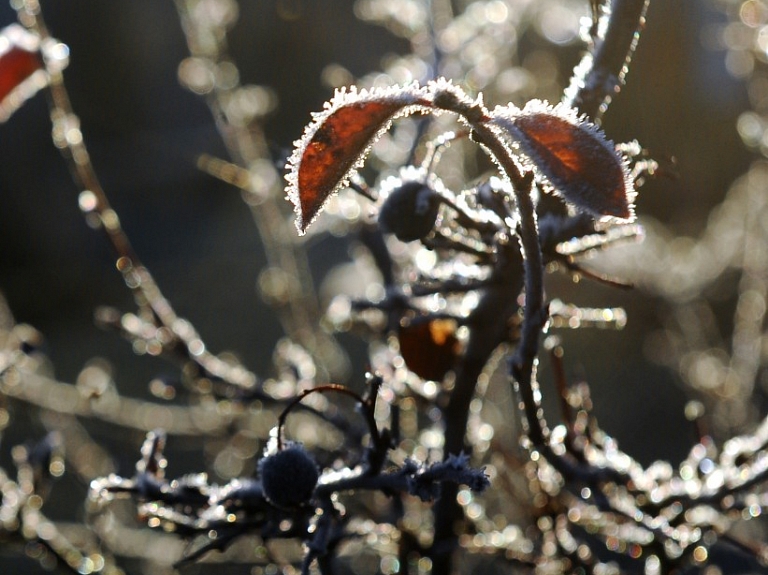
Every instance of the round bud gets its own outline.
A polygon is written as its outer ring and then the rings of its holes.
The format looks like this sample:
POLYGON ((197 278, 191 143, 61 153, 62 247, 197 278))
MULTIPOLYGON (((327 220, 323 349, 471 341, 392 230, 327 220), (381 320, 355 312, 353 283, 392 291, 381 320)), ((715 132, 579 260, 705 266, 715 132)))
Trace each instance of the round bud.
POLYGON ((290 443, 282 450, 269 455, 262 458, 258 465, 263 491, 268 500, 278 507, 285 508, 293 508, 308 502, 311 497, 319 477, 317 466, 311 456, 300 444, 290 443))
POLYGON ((437 219, 440 202, 440 196, 430 186, 418 181, 408 181, 391 191, 384 201, 379 212, 378 219, 381 229, 386 232, 394 234, 398 239, 404 242, 422 239, 433 229, 437 219))

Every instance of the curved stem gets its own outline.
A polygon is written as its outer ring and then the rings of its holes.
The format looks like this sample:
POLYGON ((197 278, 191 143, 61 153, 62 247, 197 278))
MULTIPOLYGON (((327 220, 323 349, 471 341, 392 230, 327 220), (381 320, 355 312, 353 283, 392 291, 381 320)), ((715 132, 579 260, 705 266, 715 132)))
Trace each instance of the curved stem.
MULTIPOLYGON (((457 88, 449 87, 435 93, 434 102, 437 107, 460 114, 472 129, 472 138, 483 146, 497 162, 504 174, 512 183, 521 217, 520 236, 525 257, 524 262, 525 305, 522 337, 511 365, 523 405, 526 432, 535 445, 543 446, 548 432, 541 410, 539 395, 535 388, 534 370, 541 329, 548 316, 544 302, 543 279, 544 269, 532 197, 533 172, 522 172, 501 136, 490 124, 492 118, 479 101, 472 102, 457 88)), ((487 325, 497 325, 496 321, 507 313, 500 312, 498 300, 492 306, 496 320, 481 323, 471 331, 470 344, 483 340, 484 357, 476 357, 468 351, 457 373, 457 382, 444 413, 446 423, 444 457, 463 449, 469 406, 474 393, 477 377, 492 351, 506 339, 507 322, 505 317, 500 330, 488 330, 487 325)), ((456 502, 456 492, 447 488, 435 509, 435 537, 432 551, 433 573, 438 575, 451 573, 451 557, 458 538, 453 524, 462 516, 456 502)), ((509 245, 500 247, 500 265, 508 268, 499 282, 499 294, 486 293, 483 302, 495 295, 494 299, 508 302, 504 309, 515 305, 520 289, 520 247, 509 245), (517 259, 509 256, 513 253, 517 254, 517 259)), ((482 312, 480 305, 473 314, 482 312)))
POLYGON ((278 418, 277 437, 277 447, 279 451, 283 448, 282 431, 287 416, 292 409, 302 402, 302 400, 311 394, 316 393, 336 392, 350 396, 363 407, 364 415, 374 444, 378 444, 379 434, 373 411, 370 407, 369 403, 361 396, 355 392, 344 386, 336 384, 328 384, 306 390, 290 402, 281 413, 278 418))
POLYGON ((584 58, 576 69, 570 86, 566 92, 564 101, 593 120, 598 120, 606 110, 613 96, 617 94, 624 83, 630 61, 638 42, 640 33, 645 21, 645 16, 650 0, 612 0, 610 8, 610 13, 604 17, 607 21, 604 31, 598 26, 598 35, 594 40, 594 47, 584 58))

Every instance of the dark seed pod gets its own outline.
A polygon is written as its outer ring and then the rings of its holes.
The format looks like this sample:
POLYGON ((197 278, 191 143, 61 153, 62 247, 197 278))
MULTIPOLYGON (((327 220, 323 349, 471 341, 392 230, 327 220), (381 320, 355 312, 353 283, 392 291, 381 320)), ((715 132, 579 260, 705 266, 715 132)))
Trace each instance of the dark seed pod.
POLYGON ((430 186, 418 181, 407 181, 390 192, 380 209, 378 219, 381 229, 386 232, 394 234, 398 239, 404 242, 418 240, 426 237, 434 227, 437 219, 440 202, 440 196, 430 186))
POLYGON ((259 463, 258 468, 264 494, 268 500, 278 507, 285 508, 293 508, 309 502, 319 477, 318 469, 312 457, 300 444, 292 443, 280 451, 264 457, 259 463))

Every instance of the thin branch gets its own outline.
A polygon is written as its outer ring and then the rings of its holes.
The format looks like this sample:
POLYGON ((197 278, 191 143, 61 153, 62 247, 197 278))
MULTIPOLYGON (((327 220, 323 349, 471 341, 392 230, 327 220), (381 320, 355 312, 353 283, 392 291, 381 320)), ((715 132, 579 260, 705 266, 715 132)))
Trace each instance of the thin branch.
POLYGON ((593 120, 598 120, 606 110, 613 96, 617 94, 624 83, 630 61, 639 39, 640 32, 645 22, 645 13, 651 0, 612 0, 609 13, 603 16, 598 26, 598 34, 594 39, 594 45, 575 70, 571 85, 566 92, 564 101, 593 120))
POLYGON ((10 368, 0 375, 0 390, 2 394, 51 411, 68 415, 98 419, 119 426, 145 431, 149 431, 160 426, 164 427, 169 433, 179 435, 198 436, 221 432, 232 421, 232 416, 224 416, 213 407, 207 409, 201 406, 183 407, 149 402, 107 394, 100 398, 88 397, 75 385, 59 382, 44 376, 19 368, 10 368))
MULTIPOLYGON (((169 302, 163 295, 148 269, 141 263, 120 223, 119 217, 110 204, 93 166, 80 126, 80 120, 72 108, 61 70, 51 69, 48 89, 54 143, 62 152, 67 161, 75 183, 82 189, 80 196, 80 206, 85 215, 95 214, 117 256, 116 267, 120 271, 127 286, 132 290, 136 304, 145 319, 157 325, 166 327, 177 341, 185 347, 188 358, 199 365, 205 372, 239 388, 252 389, 257 383, 256 376, 240 365, 233 366, 210 353, 192 326, 179 318, 169 302)), ((44 40, 50 37, 36 1, 29 0, 19 7, 19 19, 44 40)))

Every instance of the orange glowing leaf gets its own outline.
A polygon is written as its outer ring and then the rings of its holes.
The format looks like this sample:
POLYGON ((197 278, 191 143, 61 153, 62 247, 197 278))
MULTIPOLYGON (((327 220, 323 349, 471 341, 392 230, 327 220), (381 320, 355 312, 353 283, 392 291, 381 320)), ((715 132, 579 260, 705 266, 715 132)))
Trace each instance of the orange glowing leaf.
POLYGON ((400 352, 408 368, 422 379, 436 381, 441 381, 452 368, 461 350, 461 346, 456 334, 457 326, 455 321, 447 319, 434 319, 426 321, 414 321, 408 324, 400 326, 398 336, 400 352))
POLYGON ((521 151, 541 176, 570 203, 597 217, 607 216, 625 220, 633 220, 632 200, 635 194, 633 182, 625 159, 597 126, 579 117, 574 110, 563 105, 552 107, 541 101, 531 101, 522 111, 499 108, 493 112, 496 124, 508 131, 521 151))
POLYGON ((370 147, 380 134, 388 128, 393 118, 414 112, 429 104, 420 88, 406 87, 366 91, 338 91, 323 112, 314 116, 314 121, 306 128, 303 138, 295 143, 296 148, 288 163, 288 198, 293 202, 297 216, 296 224, 300 234, 304 233, 331 196, 346 184, 348 177, 363 161, 370 147))

